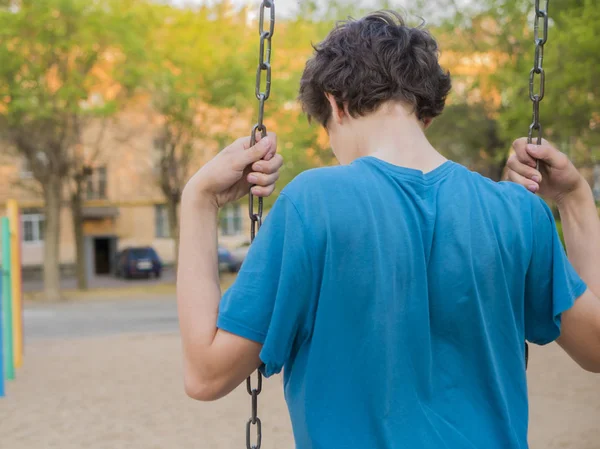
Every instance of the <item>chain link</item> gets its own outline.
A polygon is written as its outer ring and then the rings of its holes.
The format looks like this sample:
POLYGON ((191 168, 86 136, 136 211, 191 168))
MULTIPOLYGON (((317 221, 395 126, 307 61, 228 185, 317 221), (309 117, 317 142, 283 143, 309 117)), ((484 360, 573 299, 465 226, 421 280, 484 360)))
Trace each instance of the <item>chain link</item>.
POLYGON ((535 45, 534 64, 529 75, 529 96, 532 103, 532 122, 529 128, 528 137, 528 143, 533 143, 534 133, 539 146, 542 142, 542 126, 540 120, 540 103, 543 99, 545 95, 545 72, 543 68, 544 46, 547 42, 549 21, 548 10, 549 0, 539 0, 535 0, 534 40, 535 45), (544 2, 544 8, 540 5, 542 1, 544 2))
MULTIPOLYGON (((264 113, 265 103, 270 96, 271 88, 271 57, 272 39, 275 28, 275 9, 274 0, 262 0, 259 13, 259 58, 256 72, 255 93, 258 103, 258 119, 251 132, 251 146, 255 145, 258 133, 263 138, 267 136, 267 129, 264 123, 264 113), (268 29, 265 29, 265 21, 268 17, 268 29), (264 78, 264 91, 263 88, 263 76, 264 78)), ((252 399, 252 406, 251 417, 246 424, 246 449, 260 449, 262 441, 262 424, 258 414, 258 396, 262 390, 262 374, 257 371, 257 385, 255 389, 252 384, 252 377, 248 377, 246 384, 248 393, 252 399), (257 435, 253 440, 252 436, 253 427, 257 435)), ((262 225, 263 209, 263 198, 258 198, 258 206, 256 208, 254 195, 249 191, 249 215, 251 222, 251 243, 262 225)))
MULTIPOLYGON (((529 144, 533 143, 534 134, 536 134, 536 144, 541 146, 542 142, 543 130, 540 120, 540 103, 543 99, 545 95, 545 72, 543 68, 544 46, 548 40, 549 17, 548 12, 549 0, 539 0, 535 0, 534 39, 535 46, 534 59, 534 64, 529 76, 529 96, 532 103, 532 122, 529 128, 528 139, 529 144), (539 4, 544 1, 544 8, 539 4)), ((525 366, 527 369, 529 357, 529 348, 527 343, 525 343, 525 366)), ((536 161, 536 167, 539 171, 539 161, 536 161)))

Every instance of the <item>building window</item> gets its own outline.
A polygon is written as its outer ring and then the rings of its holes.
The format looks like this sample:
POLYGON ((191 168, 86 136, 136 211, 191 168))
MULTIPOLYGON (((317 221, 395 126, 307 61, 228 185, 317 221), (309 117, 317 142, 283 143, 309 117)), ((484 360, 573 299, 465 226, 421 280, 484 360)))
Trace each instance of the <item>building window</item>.
MULTIPOLYGON (((32 179, 34 175, 32 166, 31 161, 28 157, 22 157, 20 165, 20 170, 19 174, 21 179, 32 179)), ((43 166, 47 166, 48 162, 48 158, 46 154, 42 151, 38 151, 35 156, 33 163, 43 166)))
POLYGON ((164 205, 155 205, 155 216, 156 238, 170 238, 170 232, 168 212, 167 206, 163 204, 164 205))
POLYGON ((33 173, 28 159, 24 157, 21 161, 20 168, 20 178, 23 179, 29 179, 33 178, 33 173))
POLYGON ((22 227, 22 240, 27 243, 38 243, 44 241, 44 226, 45 222, 44 215, 36 210, 23 210, 21 217, 22 227))
POLYGON ((102 199, 106 199, 107 195, 107 171, 106 166, 101 166, 93 169, 91 175, 88 176, 87 181, 87 199, 90 200, 102 199))
POLYGON ((240 204, 231 204, 224 207, 221 211, 220 222, 220 226, 222 234, 226 236, 238 235, 242 233, 242 210, 240 204))

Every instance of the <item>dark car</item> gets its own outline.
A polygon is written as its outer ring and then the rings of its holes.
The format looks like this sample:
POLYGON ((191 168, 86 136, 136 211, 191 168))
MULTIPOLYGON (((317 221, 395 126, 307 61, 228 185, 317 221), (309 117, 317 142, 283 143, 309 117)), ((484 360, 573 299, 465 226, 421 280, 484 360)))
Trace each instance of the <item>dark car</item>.
POLYGON ((219 271, 227 271, 231 273, 235 273, 240 270, 241 262, 226 248, 218 245, 218 255, 219 271))
POLYGON ((117 256, 115 271, 117 277, 131 278, 140 276, 149 277, 153 274, 157 279, 161 276, 163 267, 162 263, 155 250, 151 247, 135 247, 122 250, 117 256))

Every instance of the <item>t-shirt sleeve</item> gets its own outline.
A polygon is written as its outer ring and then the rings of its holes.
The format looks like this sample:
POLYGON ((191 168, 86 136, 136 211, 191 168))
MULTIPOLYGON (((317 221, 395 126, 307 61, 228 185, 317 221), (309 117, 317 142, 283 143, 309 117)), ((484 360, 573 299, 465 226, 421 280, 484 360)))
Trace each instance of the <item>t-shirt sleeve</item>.
POLYGON ((224 295, 220 303, 217 327, 226 331, 259 343, 263 345, 260 355, 263 365, 260 370, 267 377, 280 371, 289 358, 293 347, 307 335, 310 327, 309 315, 315 292, 313 286, 313 270, 307 233, 298 209, 283 192, 274 204, 254 242, 251 246, 234 284, 224 295))
POLYGON ((576 299, 580 297, 586 290, 586 286, 574 269, 567 257, 557 232, 556 225, 551 211, 543 200, 536 198, 532 212, 533 240, 532 255, 526 278, 525 301, 525 339, 535 344, 544 345, 556 340, 560 335, 562 313, 572 307, 576 299))

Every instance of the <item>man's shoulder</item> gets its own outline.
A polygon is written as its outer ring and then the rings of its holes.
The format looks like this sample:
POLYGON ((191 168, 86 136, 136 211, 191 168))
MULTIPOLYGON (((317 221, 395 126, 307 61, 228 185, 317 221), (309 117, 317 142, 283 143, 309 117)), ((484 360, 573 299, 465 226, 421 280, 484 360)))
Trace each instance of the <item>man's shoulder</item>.
POLYGON ((500 195, 506 196, 507 197, 514 201, 518 201, 521 203, 528 204, 530 205, 537 202, 538 200, 537 196, 527 189, 521 185, 510 181, 502 181, 493 183, 496 191, 500 195))
POLYGON ((473 206, 485 209, 497 220, 515 226, 523 225, 529 227, 540 220, 548 221, 548 217, 552 213, 544 200, 521 185, 510 181, 495 181, 461 166, 463 170, 456 170, 457 176, 448 188, 452 195, 460 198, 473 206))
POLYGON ((462 172, 463 176, 468 176, 479 192, 487 197, 494 196, 500 199, 508 201, 514 206, 525 207, 540 207, 541 203, 545 204, 543 200, 531 192, 521 185, 510 181, 495 181, 480 174, 469 170, 465 167, 460 166, 464 169, 462 172))
POLYGON ((509 181, 496 182, 498 191, 515 205, 523 209, 527 209, 531 211, 535 214, 536 213, 544 212, 549 209, 546 203, 542 198, 528 190, 522 185, 509 181))
POLYGON ((339 166, 324 167, 307 170, 298 175, 282 190, 282 194, 286 196, 293 201, 301 201, 314 200, 325 196, 329 196, 333 193, 342 191, 346 192, 353 184, 352 166, 339 166))

